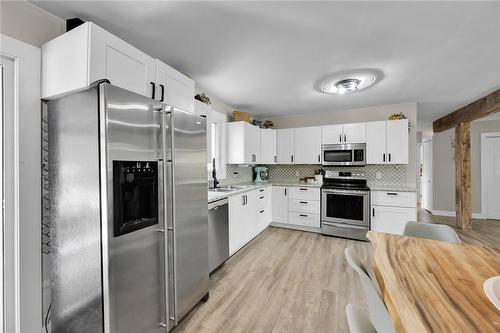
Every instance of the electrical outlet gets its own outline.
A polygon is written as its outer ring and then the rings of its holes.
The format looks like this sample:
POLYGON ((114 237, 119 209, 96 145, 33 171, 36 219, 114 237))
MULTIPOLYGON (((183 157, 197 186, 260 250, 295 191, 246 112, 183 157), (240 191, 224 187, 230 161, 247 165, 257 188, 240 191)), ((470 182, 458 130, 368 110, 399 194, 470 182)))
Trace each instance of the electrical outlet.
POLYGON ((298 171, 296 171, 295 175, 296 173, 296 177, 300 177, 300 172, 298 171))
POLYGON ((382 172, 378 171, 377 173, 376 171, 376 179, 380 180, 381 178, 382 180, 382 172))

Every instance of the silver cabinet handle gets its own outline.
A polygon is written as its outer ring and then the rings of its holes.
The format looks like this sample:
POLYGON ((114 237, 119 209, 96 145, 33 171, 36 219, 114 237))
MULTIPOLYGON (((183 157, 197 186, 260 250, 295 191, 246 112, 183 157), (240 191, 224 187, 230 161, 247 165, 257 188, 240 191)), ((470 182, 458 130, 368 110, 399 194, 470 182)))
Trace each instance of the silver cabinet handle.
POLYGON ((343 135, 339 134, 339 142, 342 142, 342 136, 343 135))
POLYGON ((264 196, 261 196, 258 198, 263 199, 264 199, 264 196))
POLYGON ((309 203, 305 201, 301 201, 299 203, 303 204, 307 204, 309 203))
POLYGON ((259 192, 264 192, 264 189, 260 189, 259 192))
POLYGON ((159 228, 154 230, 157 232, 164 233, 165 231, 166 230, 162 229, 159 228))
POLYGON ((242 205, 245 205, 245 195, 242 195, 242 205))
POLYGON ((383 153, 383 162, 387 161, 386 160, 386 155, 387 154, 383 153))
POLYGON ((264 213, 265 210, 261 210, 260 212, 261 214, 264 213))
POLYGON ((392 196, 397 196, 398 194, 399 193, 388 192, 385 194, 392 196))
POLYGON ((344 142, 347 142, 347 136, 348 135, 344 134, 344 142))
POLYGON ((375 214, 375 208, 372 208, 372 215, 374 218, 375 214))
POLYGON ((391 162, 391 152, 390 154, 389 152, 388 157, 389 162, 391 162))
POLYGON ((305 188, 299 188, 300 191, 306 191, 309 189, 305 188))
POLYGON ((284 191, 284 195, 287 196, 287 188, 285 188, 284 191))
POLYGON ((308 217, 308 215, 304 214, 299 214, 300 217, 308 217))
POLYGON ((278 156, 274 155, 274 163, 278 162, 277 161, 277 157, 278 156))
POLYGON ((291 160, 292 164, 294 161, 294 157, 295 156, 291 155, 291 160))
POLYGON ((319 153, 318 156, 318 162, 320 162, 321 157, 319 153))

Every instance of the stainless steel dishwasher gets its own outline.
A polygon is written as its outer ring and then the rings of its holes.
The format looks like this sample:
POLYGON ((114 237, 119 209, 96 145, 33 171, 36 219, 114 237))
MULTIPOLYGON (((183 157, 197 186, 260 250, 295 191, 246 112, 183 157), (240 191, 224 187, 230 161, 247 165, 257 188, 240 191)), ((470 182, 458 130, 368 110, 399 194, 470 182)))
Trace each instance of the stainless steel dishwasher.
POLYGON ((226 198, 208 204, 208 242, 209 250, 208 248, 209 262, 209 272, 213 271, 221 265, 229 256, 229 235, 228 212, 228 199, 226 198))

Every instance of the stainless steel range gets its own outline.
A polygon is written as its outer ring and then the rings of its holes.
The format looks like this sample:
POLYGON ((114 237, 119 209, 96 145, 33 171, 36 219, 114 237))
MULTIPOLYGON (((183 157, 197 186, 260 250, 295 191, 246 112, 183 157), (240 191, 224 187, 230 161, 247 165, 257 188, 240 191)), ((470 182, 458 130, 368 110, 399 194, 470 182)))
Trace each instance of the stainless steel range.
POLYGON ((326 171, 323 185, 321 189, 321 230, 323 234, 367 241, 366 234, 370 227, 370 190, 367 185, 366 174, 362 171, 357 172, 343 171, 326 171))

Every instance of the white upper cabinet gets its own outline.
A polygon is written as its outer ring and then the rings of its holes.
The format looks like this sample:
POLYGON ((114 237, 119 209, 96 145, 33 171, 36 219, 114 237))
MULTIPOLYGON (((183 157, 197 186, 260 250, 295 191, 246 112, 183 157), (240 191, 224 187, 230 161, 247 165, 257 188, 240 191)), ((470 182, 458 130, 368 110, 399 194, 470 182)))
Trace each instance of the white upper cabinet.
POLYGON ((342 125, 329 125, 325 126, 322 126, 322 144, 338 144, 342 143, 343 136, 342 135, 342 125))
POLYGON ((343 135, 344 143, 366 143, 366 123, 353 123, 349 124, 344 124, 342 125, 343 131, 343 135))
POLYGON ((260 159, 259 163, 266 164, 275 164, 277 158, 276 147, 276 143, 277 137, 276 130, 272 129, 260 129, 260 159))
POLYGON ((295 143, 294 138, 294 129, 277 129, 277 164, 294 164, 294 145, 295 143))
POLYGON ((88 22, 50 41, 42 46, 42 98, 47 99, 55 98, 64 94, 84 89, 97 80, 107 79, 114 85, 151 98, 153 91, 152 87, 155 81, 155 62, 153 58, 96 25, 88 22))
POLYGON ((321 126, 316 126, 312 127, 295 128, 294 141, 294 152, 295 150, 294 163, 297 164, 321 164, 321 126))
POLYGON ((155 88, 156 86, 155 99, 183 110, 193 113, 195 112, 195 101, 194 97, 195 91, 195 82, 191 79, 178 71, 157 59, 155 60, 156 76, 155 75, 156 80, 155 88))
POLYGON ((366 124, 366 160, 367 164, 386 164, 386 121, 376 121, 374 122, 370 122, 366 124))
POLYGON ((322 126, 322 133, 321 144, 330 144, 353 143, 366 143, 366 123, 351 123, 353 124, 332 125, 322 126))
POLYGON ((227 123, 227 164, 255 164, 260 162, 260 128, 243 121, 233 122, 227 123))
POLYGON ((380 121, 367 123, 366 131, 367 145, 366 149, 367 159, 367 164, 408 164, 408 146, 409 142, 408 133, 408 120, 406 119, 400 120, 380 121))
POLYGON ((391 164, 408 164, 408 148, 409 144, 408 127, 408 119, 403 119, 401 120, 395 120, 387 121, 387 162, 391 164))

